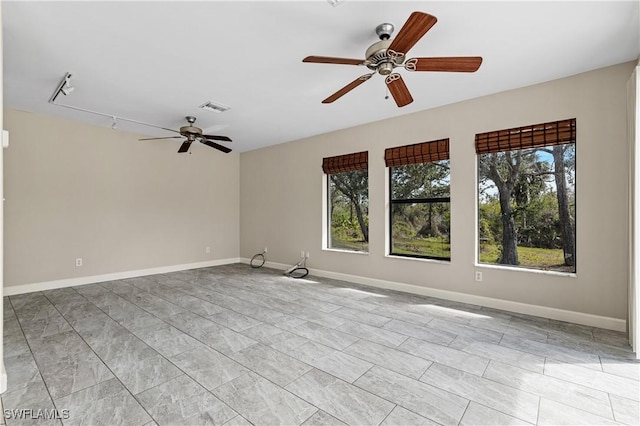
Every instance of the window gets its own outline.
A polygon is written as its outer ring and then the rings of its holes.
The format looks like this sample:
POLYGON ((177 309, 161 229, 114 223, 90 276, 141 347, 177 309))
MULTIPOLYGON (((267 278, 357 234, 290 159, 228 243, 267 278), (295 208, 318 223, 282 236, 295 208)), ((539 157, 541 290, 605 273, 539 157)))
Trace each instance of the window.
POLYGON ((449 139, 435 141, 387 149, 385 153, 386 164, 389 169, 390 218, 390 255, 450 260, 450 188, 449 139))
POLYGON ((576 272, 576 240, 575 232, 576 194, 575 189, 576 167, 576 119, 566 120, 492 132, 476 135, 476 151, 478 155, 478 220, 479 250, 478 257, 480 263, 520 266, 525 268, 571 272, 576 272))
POLYGON ((328 226, 327 239, 327 248, 364 252, 368 252, 368 242, 369 238, 368 221, 368 151, 327 158, 323 158, 323 170, 327 175, 327 209, 328 226))

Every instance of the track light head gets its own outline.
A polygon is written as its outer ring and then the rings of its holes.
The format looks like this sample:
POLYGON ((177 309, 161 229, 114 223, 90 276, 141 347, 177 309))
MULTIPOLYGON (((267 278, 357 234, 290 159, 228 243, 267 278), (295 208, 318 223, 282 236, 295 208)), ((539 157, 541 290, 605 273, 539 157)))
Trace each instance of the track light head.
POLYGON ((61 91, 65 96, 68 95, 76 89, 73 86, 69 85, 68 80, 63 87, 62 86, 61 91))
POLYGON ((55 91, 52 96, 49 100, 49 103, 54 103, 59 94, 61 93, 66 96, 70 94, 74 89, 70 82, 72 75, 71 73, 67 72, 62 80, 58 85, 55 91))

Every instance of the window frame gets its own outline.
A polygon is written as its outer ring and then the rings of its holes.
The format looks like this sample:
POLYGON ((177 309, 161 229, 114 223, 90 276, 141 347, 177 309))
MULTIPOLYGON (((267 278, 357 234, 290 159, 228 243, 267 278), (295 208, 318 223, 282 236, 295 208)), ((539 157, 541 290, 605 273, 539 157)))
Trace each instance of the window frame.
MULTIPOLYGON (((393 251, 393 206, 401 204, 424 204, 447 203, 449 204, 449 212, 451 207, 450 197, 413 198, 406 198, 394 199, 393 195, 392 176, 394 167, 389 167, 389 247, 389 255, 392 256, 406 257, 422 259, 429 259, 445 261, 451 261, 451 254, 449 257, 422 255, 415 254, 397 253, 393 251)), ((449 239, 451 239, 451 227, 449 227, 449 239)))
MULTIPOLYGON (((577 276, 578 229, 577 224, 577 189, 578 185, 577 156, 577 118, 570 118, 556 121, 476 134, 475 138, 476 156, 476 209, 475 226, 476 230, 475 247, 475 266, 501 269, 507 269, 526 272, 548 274, 575 277, 577 276), (574 150, 573 215, 573 243, 574 263, 571 270, 566 271, 543 266, 516 265, 484 262, 480 260, 481 245, 480 238, 480 162, 482 156, 498 153, 510 152, 514 153, 546 148, 563 145, 572 145, 574 150)), ((516 249, 527 246, 519 246, 516 242, 516 249)), ((565 172, 564 179, 569 175, 565 172)), ((560 206, 556 213, 559 214, 560 206)))
MULTIPOLYGON (((357 250, 348 248, 332 247, 333 242, 332 221, 332 208, 331 199, 332 189, 331 176, 336 174, 356 172, 364 170, 367 175, 367 183, 366 188, 367 194, 367 212, 366 217, 368 220, 369 185, 368 150, 354 153, 323 158, 323 172, 325 176, 323 180, 323 215, 322 238, 323 250, 366 255, 369 255, 369 241, 366 241, 366 250, 357 250)), ((367 222, 367 232, 369 235, 369 225, 367 222)))
MULTIPOLYGON (((388 148, 385 152, 386 169, 387 169, 388 206, 387 210, 388 214, 387 222, 388 226, 388 250, 387 255, 397 257, 451 262, 451 251, 448 257, 428 255, 400 253, 394 252, 393 223, 393 209, 395 205, 410 204, 427 204, 447 203, 451 213, 451 193, 449 180, 449 197, 408 198, 394 198, 393 174, 394 169, 414 164, 426 164, 449 160, 449 179, 450 177, 449 138, 392 148, 388 148)), ((449 243, 451 246, 451 226, 449 222, 449 243)))

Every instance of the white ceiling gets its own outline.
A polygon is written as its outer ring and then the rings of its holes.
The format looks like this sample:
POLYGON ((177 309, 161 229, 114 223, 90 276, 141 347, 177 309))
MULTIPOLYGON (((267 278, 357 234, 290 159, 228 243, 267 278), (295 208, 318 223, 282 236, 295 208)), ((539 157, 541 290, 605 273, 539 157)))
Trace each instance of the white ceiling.
MULTIPOLYGON (((4 107, 65 117, 108 127, 112 120, 48 104, 48 100, 67 70, 73 73, 74 92, 60 100, 68 104, 172 128, 184 125, 184 115, 195 115, 205 132, 226 135, 235 140, 229 146, 238 151, 246 151, 566 76, 639 58, 639 2, 508 2, 344 1, 334 8, 325 0, 291 2, 273 1, 182 2, 178 1, 112 2, 2 2, 4 49, 4 107), (436 56, 481 56, 485 59, 478 73, 411 73, 401 70, 415 102, 399 109, 391 98, 387 100, 383 77, 378 75, 332 104, 324 105, 320 101, 367 71, 365 67, 301 63, 304 56, 313 55, 364 58, 365 49, 378 39, 373 29, 382 22, 392 22, 397 32, 414 9, 437 16, 438 22, 410 51, 409 57, 436 56), (212 113, 197 108, 209 99, 232 107, 227 113, 212 113)), ((119 128, 149 135, 170 136, 166 131, 119 122, 119 128)))

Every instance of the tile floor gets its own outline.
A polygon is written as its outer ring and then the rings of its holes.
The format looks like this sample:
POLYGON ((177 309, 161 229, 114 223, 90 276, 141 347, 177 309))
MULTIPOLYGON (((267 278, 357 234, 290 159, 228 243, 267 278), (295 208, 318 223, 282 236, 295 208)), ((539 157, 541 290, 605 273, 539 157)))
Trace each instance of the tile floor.
POLYGON ((320 278, 299 280, 283 277, 279 271, 236 264, 14 296, 4 299, 4 358, 8 376, 8 391, 2 395, 8 425, 34 422, 30 417, 40 417, 37 424, 104 425, 385 425, 640 424, 640 364, 634 362, 624 334, 610 331, 363 286, 320 278), (43 419, 42 413, 56 414, 63 419, 43 419))

